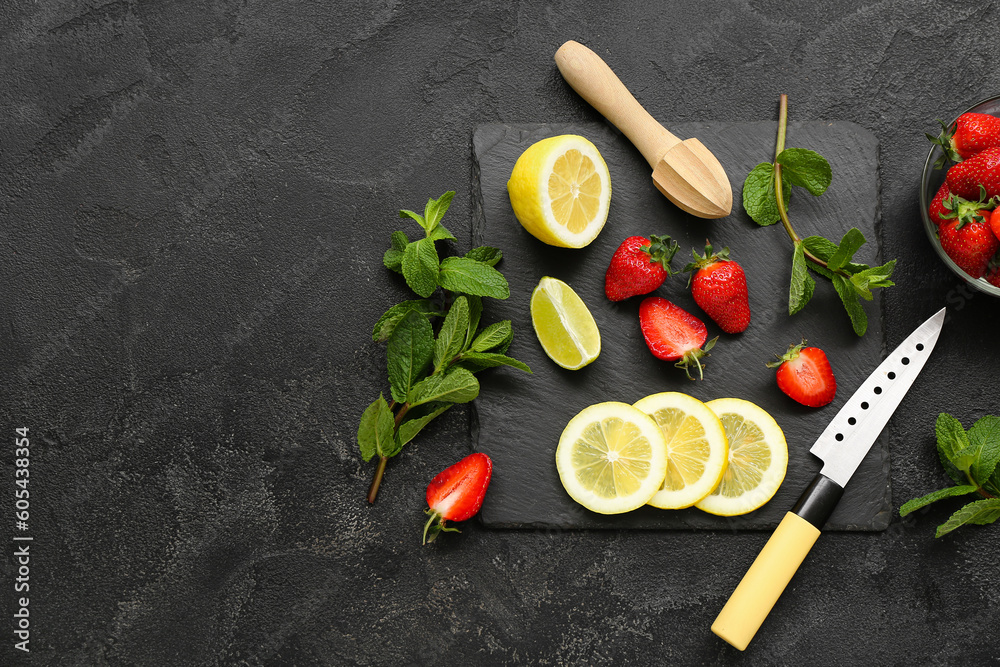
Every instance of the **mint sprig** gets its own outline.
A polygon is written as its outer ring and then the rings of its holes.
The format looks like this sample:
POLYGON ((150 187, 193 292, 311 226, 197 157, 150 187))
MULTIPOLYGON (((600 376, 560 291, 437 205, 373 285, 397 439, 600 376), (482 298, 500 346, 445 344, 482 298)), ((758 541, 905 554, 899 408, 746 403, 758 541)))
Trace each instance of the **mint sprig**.
POLYGON ((400 217, 414 220, 423 229, 424 237, 411 241, 403 231, 394 231, 382 261, 387 268, 403 275, 407 285, 421 298, 405 300, 390 307, 377 321, 372 332, 373 340, 387 344, 387 371, 391 403, 382 394, 366 408, 360 419, 356 440, 364 462, 378 457, 378 463, 368 496, 369 503, 374 503, 388 460, 402 450, 427 424, 454 405, 469 402, 478 396, 480 385, 474 374, 489 367, 508 366, 530 373, 528 365, 507 355, 513 335, 510 321, 499 321, 480 328, 483 310, 482 297, 507 299, 510 286, 495 266, 502 258, 501 250, 487 246, 473 248, 463 256, 448 256, 440 260, 436 241, 456 239, 441 223, 455 193, 451 190, 438 198, 429 200, 422 215, 409 210, 400 210, 400 217), (435 332, 432 320, 443 318, 435 332))
POLYGON ((801 187, 814 196, 821 196, 832 182, 832 170, 827 160, 817 152, 802 148, 785 148, 787 124, 787 95, 781 95, 777 139, 774 162, 764 162, 754 167, 745 179, 742 195, 744 210, 760 226, 770 226, 780 221, 794 245, 788 303, 789 316, 802 310, 812 297, 815 289, 815 281, 810 271, 830 280, 841 299, 857 335, 864 335, 867 329, 867 317, 859 299, 872 300, 872 289, 892 286, 891 276, 895 266, 895 259, 875 268, 851 261, 855 254, 867 241, 859 229, 852 227, 837 244, 819 236, 800 237, 793 228, 787 212, 793 187, 801 187))
POLYGON ((943 499, 977 494, 978 498, 954 512, 948 520, 937 528, 935 537, 940 537, 966 524, 989 524, 1000 518, 1000 424, 1000 417, 983 416, 967 432, 956 418, 946 413, 941 413, 936 421, 935 430, 937 441, 937 450, 944 469, 955 484, 909 501, 900 507, 900 516, 904 517, 916 510, 943 499))

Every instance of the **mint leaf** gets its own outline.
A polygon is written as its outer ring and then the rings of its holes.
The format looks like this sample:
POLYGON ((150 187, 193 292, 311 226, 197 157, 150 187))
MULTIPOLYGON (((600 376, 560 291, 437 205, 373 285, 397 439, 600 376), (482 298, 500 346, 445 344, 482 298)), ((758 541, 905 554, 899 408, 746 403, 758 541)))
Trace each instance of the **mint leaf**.
POLYGON ((411 406, 416 406, 431 402, 442 401, 453 403, 463 403, 473 400, 479 393, 479 382, 470 371, 464 368, 457 367, 444 374, 435 374, 426 378, 413 387, 410 403, 411 406))
POLYGON ((969 448, 969 438, 962 424, 955 418, 947 413, 940 413, 935 424, 935 430, 937 445, 937 449, 941 463, 947 473, 956 484, 963 484, 968 482, 965 472, 969 468, 960 469, 954 462, 960 452, 969 448))
POLYGON ((410 391, 432 359, 434 348, 434 339, 433 330, 429 321, 424 315, 411 310, 398 323, 388 341, 387 350, 387 365, 392 397, 398 403, 407 402, 410 391))
POLYGON ((966 484, 965 485, 949 487, 935 491, 924 496, 908 501, 902 505, 899 512, 901 517, 905 517, 912 512, 939 500, 950 497, 954 497, 973 493, 977 490, 976 486, 966 484))
POLYGON ((412 211, 403 209, 399 211, 400 218, 405 218, 409 217, 415 221, 426 231, 428 231, 428 227, 424 217, 412 211))
POLYGON ((957 511, 943 524, 938 527, 935 536, 940 537, 967 523, 982 525, 991 523, 1000 518, 1000 497, 975 501, 966 505, 957 511))
POLYGON ((403 231, 394 231, 390 237, 390 248, 383 254, 383 262, 385 267, 398 273, 402 273, 402 262, 404 251, 409 242, 407 237, 403 231))
POLYGON ((480 296, 468 295, 467 297, 469 305, 469 323, 464 348, 468 348, 471 344, 478 329, 483 309, 482 300, 480 296))
POLYGON ((829 186, 832 180, 832 170, 827 160, 820 154, 807 149, 797 148, 787 148, 777 156, 776 162, 782 165, 782 172, 787 175, 792 185, 803 187, 815 196, 822 195, 829 186))
POLYGON ((404 277, 410 288, 419 295, 426 298, 434 292, 438 283, 438 274, 439 264, 438 255, 432 239, 424 238, 409 244, 405 249, 401 265, 404 277))
POLYGON ((815 287, 815 281, 809 274, 804 253, 804 247, 802 243, 796 243, 793 256, 788 308, 789 315, 793 315, 800 311, 809 301, 813 295, 815 287))
POLYGON ((397 431, 399 436, 400 446, 407 444, 432 420, 447 410, 452 407, 453 403, 444 403, 440 404, 429 404, 424 407, 433 407, 433 410, 421 416, 407 419, 401 423, 397 431))
POLYGON ((368 406, 361 417, 357 435, 357 439, 363 460, 367 462, 375 455, 384 456, 392 456, 384 452, 391 452, 395 447, 394 442, 394 420, 392 412, 381 392, 379 398, 368 406))
POLYGON ((384 342, 389 338, 398 323, 408 312, 412 310, 427 316, 441 316, 446 315, 431 300, 425 299, 403 301, 390 307, 379 319, 373 329, 372 339, 376 342, 384 342))
POLYGON ((443 225, 439 224, 438 223, 426 237, 433 241, 442 240, 456 240, 456 237, 449 232, 443 225))
POLYGON ((998 461, 1000 461, 1000 418, 993 416, 985 416, 980 419, 969 429, 968 434, 971 448, 977 453, 970 469, 970 473, 974 482, 981 485, 988 481, 996 469, 998 461))
MULTIPOLYGON (((772 225, 780 220, 780 216, 776 201, 773 167, 771 163, 766 162, 757 165, 748 175, 744 182, 742 194, 743 206, 748 214, 758 225, 765 226, 772 225)), ((784 207, 787 210, 790 199, 791 188, 787 176, 783 174, 782 178, 784 207)))
POLYGON ((528 365, 518 360, 503 354, 485 352, 467 352, 462 355, 463 366, 466 366, 465 362, 469 362, 467 367, 474 372, 484 369, 503 365, 513 367, 528 373, 532 373, 528 365))
MULTIPOLYGON (((802 240, 807 250, 812 254, 827 263, 837 251, 838 245, 823 237, 817 236, 808 236, 802 240)), ((867 265, 846 262, 841 268, 850 273, 854 273, 868 268, 867 265)))
POLYGON ((449 208, 452 200, 456 193, 453 191, 448 191, 442 195, 437 199, 429 199, 425 207, 424 217, 426 224, 426 228, 429 234, 433 233, 436 228, 449 208))
POLYGON ((512 336, 512 329, 510 320, 505 320, 490 325, 481 331, 470 346, 470 350, 474 352, 483 352, 502 345, 508 338, 512 336))
POLYGON ((480 246, 470 250, 464 257, 482 262, 491 266, 495 266, 499 262, 502 257, 502 253, 500 249, 488 246, 480 246))
POLYGON ((444 289, 457 292, 500 299, 505 299, 509 297, 509 286, 503 275, 493 267, 483 262, 464 257, 447 257, 441 262, 438 277, 438 282, 444 289))
POLYGON ((434 350, 433 361, 435 372, 439 371, 464 349, 469 323, 469 305, 466 296, 459 296, 451 306, 438 334, 434 350))
POLYGON ((850 318, 854 332, 859 336, 863 336, 867 328, 867 316, 859 300, 857 293, 849 279, 839 274, 832 274, 833 285, 846 309, 850 318))
POLYGON ((859 295, 867 300, 872 300, 873 296, 870 289, 893 286, 895 284, 889 279, 894 269, 896 260, 893 260, 882 266, 865 269, 851 275, 851 282, 859 295))
POLYGON ((856 228, 851 228, 844 236, 836 250, 833 254, 827 261, 827 268, 832 271, 838 270, 851 260, 859 248, 867 242, 861 231, 856 228))

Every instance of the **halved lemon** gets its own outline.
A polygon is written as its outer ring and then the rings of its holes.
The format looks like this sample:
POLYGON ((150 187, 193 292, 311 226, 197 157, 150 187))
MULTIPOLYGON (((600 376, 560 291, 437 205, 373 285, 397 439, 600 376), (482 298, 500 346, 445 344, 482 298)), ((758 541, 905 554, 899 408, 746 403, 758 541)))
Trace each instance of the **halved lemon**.
POLYGON ((611 194, 610 173, 599 151, 593 143, 580 135, 561 135, 536 142, 523 152, 516 162, 507 185, 510 200, 516 218, 527 231, 540 240, 550 245, 572 248, 583 248, 596 238, 607 220, 611 194))
POLYGON ((558 365, 571 370, 579 369, 595 360, 600 355, 601 345, 600 332, 592 315, 584 302, 568 284, 556 278, 543 277, 533 291, 530 302, 530 309, 533 327, 545 353, 558 365))
POLYGON ((787 444, 781 428, 765 410, 747 400, 732 398, 722 398, 705 403, 721 420, 729 443, 728 464, 718 487, 694 506, 704 511, 721 516, 733 516, 747 513, 759 508, 774 496, 785 476, 788 461, 787 444))
POLYGON ((661 486, 666 468, 666 445, 662 432, 653 419, 633 406, 618 402, 604 402, 587 407, 570 420, 560 438, 556 452, 556 463, 561 482, 571 497, 589 510, 603 514, 615 514, 629 511, 645 505, 661 486))
POLYGON ((642 399, 633 405, 652 417, 656 421, 664 435, 667 448, 666 476, 660 489, 648 503, 662 509, 678 509, 690 507, 713 491, 722 479, 726 467, 729 447, 723 424, 713 411, 696 398, 679 392, 661 392, 642 399))

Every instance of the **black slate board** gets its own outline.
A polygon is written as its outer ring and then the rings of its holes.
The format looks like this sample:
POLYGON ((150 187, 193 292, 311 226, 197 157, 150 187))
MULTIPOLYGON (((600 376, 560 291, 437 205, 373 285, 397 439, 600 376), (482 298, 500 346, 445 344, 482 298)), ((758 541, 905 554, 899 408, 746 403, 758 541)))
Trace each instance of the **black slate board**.
MULTIPOLYGON (((489 301, 486 320, 511 319, 516 333, 510 354, 532 366, 531 377, 506 368, 481 374, 482 390, 473 411, 473 447, 492 456, 495 475, 480 518, 491 527, 763 529, 774 528, 821 466, 807 450, 843 404, 885 355, 880 296, 865 305, 870 324, 866 336, 857 338, 831 285, 820 278, 813 301, 795 317, 786 314, 791 245, 781 225, 761 229, 745 214, 740 203, 743 178, 753 166, 774 155, 775 122, 746 123, 683 123, 670 128, 681 138, 696 136, 719 158, 734 188, 734 212, 725 218, 708 222, 680 211, 654 189, 648 165, 627 139, 610 124, 482 125, 475 130, 473 144, 480 199, 475 203, 473 243, 497 246, 505 253, 500 267, 510 281, 511 297, 503 302, 489 301), (705 401, 730 395, 751 400, 772 414, 785 432, 789 450, 788 472, 781 488, 770 502, 751 514, 725 519, 693 509, 666 511, 648 507, 615 517, 592 513, 572 501, 559 482, 553 456, 562 429, 572 416, 591 403, 614 400, 630 403, 658 391, 683 391, 705 401), (741 335, 722 334, 706 366, 705 381, 689 381, 680 370, 651 356, 638 327, 638 298, 612 304, 603 294, 604 272, 615 249, 627 235, 669 234, 682 244, 673 266, 682 268, 694 248, 701 251, 708 237, 716 247, 728 246, 747 272, 752 314, 751 326, 741 335), (595 142, 609 166, 613 192, 608 222, 599 237, 586 249, 572 250, 549 247, 526 233, 513 216, 505 186, 514 163, 524 149, 542 138, 566 133, 580 134, 595 142), (529 305, 531 291, 544 274, 566 280, 588 304, 603 335, 600 359, 578 371, 561 370, 544 355, 531 328, 529 305), (815 410, 799 406, 776 389, 773 371, 763 364, 803 337, 826 350, 838 379, 838 395, 831 405, 815 410)), ((834 176, 830 189, 818 199, 798 189, 793 195, 790 214, 799 235, 819 234, 837 240, 854 225, 869 239, 856 258, 869 264, 878 261, 878 139, 858 125, 845 122, 791 122, 786 145, 818 150, 830 161, 834 176)), ((837 530, 884 530, 890 519, 888 439, 883 434, 857 472, 826 529, 837 530)), ((682 277, 667 282, 655 293, 702 317, 682 277)), ((722 332, 706 317, 710 337, 722 332)))

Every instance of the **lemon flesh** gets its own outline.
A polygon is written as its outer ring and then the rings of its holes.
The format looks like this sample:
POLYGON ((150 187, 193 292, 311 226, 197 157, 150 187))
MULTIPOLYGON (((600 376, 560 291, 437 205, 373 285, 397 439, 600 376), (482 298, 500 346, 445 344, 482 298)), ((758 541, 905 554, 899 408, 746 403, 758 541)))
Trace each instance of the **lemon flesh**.
POLYGON ((660 429, 648 415, 628 404, 616 402, 604 402, 587 407, 569 421, 560 438, 556 451, 557 470, 562 484, 572 498, 589 510, 603 514, 615 514, 629 511, 645 505, 661 486, 666 468, 666 444, 660 429))
POLYGON ((733 516, 747 513, 759 508, 774 496, 784 479, 788 460, 787 445, 781 428, 767 412, 751 402, 733 398, 721 398, 705 404, 720 418, 729 443, 728 465, 717 488, 694 506, 715 515, 733 516))
POLYGON ((663 432, 667 447, 667 457, 665 477, 660 489, 648 503, 662 509, 678 509, 690 507, 712 492, 720 482, 726 469, 729 447, 723 424, 713 411, 694 397, 678 392, 664 392, 645 397, 636 403, 635 407, 650 415, 663 432))
POLYGON ((546 244, 577 249, 586 246, 596 238, 606 222, 610 205, 611 189, 610 173, 599 151, 593 143, 580 135, 561 135, 538 141, 523 152, 516 162, 507 185, 508 192, 515 217, 528 232, 546 244))
POLYGON ((549 277, 543 277, 532 293, 530 304, 532 323, 537 337, 545 353, 559 366, 575 371, 592 362, 599 356, 601 348, 600 332, 594 319, 586 305, 570 286, 561 280, 549 277))

